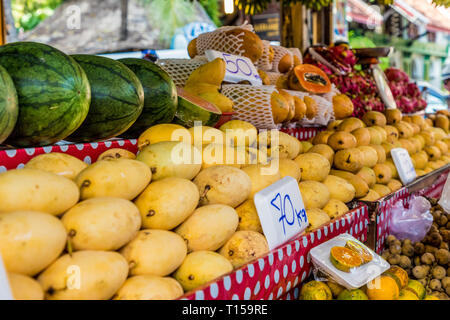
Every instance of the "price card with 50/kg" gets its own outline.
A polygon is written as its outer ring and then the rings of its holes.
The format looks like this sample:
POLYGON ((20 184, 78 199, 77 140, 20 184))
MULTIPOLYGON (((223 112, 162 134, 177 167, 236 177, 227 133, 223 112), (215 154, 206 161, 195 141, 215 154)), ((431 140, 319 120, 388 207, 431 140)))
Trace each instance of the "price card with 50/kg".
POLYGON ((263 230, 265 236, 268 242, 270 251, 281 245, 290 239, 299 234, 306 229, 309 224, 304 205, 297 182, 294 178, 288 176, 278 181, 266 188, 255 194, 254 201, 263 230))
POLYGON ((208 60, 211 61, 217 58, 220 58, 224 60, 226 64, 226 72, 225 76, 224 81, 235 83, 242 81, 249 81, 253 85, 258 86, 262 85, 262 80, 258 73, 257 69, 249 58, 241 56, 234 55, 213 50, 206 50, 205 55, 208 60))
POLYGON ((410 156, 407 150, 403 148, 395 148, 390 150, 391 155, 401 180, 404 185, 411 182, 415 179, 417 175, 410 156))

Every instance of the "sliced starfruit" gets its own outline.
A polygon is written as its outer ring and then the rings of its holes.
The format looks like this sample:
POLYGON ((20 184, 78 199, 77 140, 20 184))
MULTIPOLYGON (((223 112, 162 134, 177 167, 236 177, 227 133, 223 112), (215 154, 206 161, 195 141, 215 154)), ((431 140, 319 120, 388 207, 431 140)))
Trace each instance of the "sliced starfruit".
POLYGON ((363 245, 355 241, 349 240, 348 242, 347 240, 345 247, 354 251, 362 258, 363 262, 363 264, 368 263, 373 260, 373 256, 369 249, 368 249, 363 245))
POLYGON ((358 267, 364 262, 362 258, 357 252, 345 247, 337 246, 330 249, 330 259, 333 265, 338 269, 345 272, 350 272, 351 269, 358 267))

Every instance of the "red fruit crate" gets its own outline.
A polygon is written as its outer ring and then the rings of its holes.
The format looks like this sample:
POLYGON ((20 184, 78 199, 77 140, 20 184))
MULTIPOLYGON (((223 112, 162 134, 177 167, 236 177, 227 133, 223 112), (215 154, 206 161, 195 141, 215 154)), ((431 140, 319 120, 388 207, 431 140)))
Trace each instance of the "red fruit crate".
POLYGON ((281 128, 280 131, 288 134, 295 137, 301 141, 305 141, 310 139, 317 135, 317 133, 326 129, 326 127, 304 127, 300 128, 281 128))
POLYGON ((60 144, 42 147, 31 148, 9 149, 0 150, 0 172, 23 167, 26 163, 34 157, 41 154, 53 152, 65 153, 73 156, 89 164, 95 162, 100 154, 109 149, 116 148, 121 148, 136 153, 138 149, 136 139, 115 139, 106 141, 88 143, 72 144, 60 144))
POLYGON ((276 249, 254 261, 228 274, 184 295, 179 299, 186 300, 267 300, 278 299, 307 279, 312 270, 312 265, 308 253, 312 248, 341 234, 348 233, 362 241, 367 240, 368 214, 368 206, 361 205, 346 214, 326 224, 312 232, 298 236, 276 249))

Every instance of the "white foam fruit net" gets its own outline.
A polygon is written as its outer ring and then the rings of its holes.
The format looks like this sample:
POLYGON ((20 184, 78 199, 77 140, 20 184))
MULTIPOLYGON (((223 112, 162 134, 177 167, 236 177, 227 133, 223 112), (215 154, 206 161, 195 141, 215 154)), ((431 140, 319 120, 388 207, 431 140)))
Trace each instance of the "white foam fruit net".
POLYGON ((296 96, 302 99, 306 96, 310 97, 316 101, 318 110, 317 111, 317 115, 313 119, 309 119, 305 117, 297 123, 300 125, 303 126, 312 126, 319 125, 326 126, 330 121, 334 120, 333 106, 331 102, 320 96, 316 95, 311 95, 310 93, 298 91, 290 90, 285 90, 289 93, 294 96, 296 96))
POLYGON ((288 48, 288 49, 293 55, 298 57, 300 61, 300 63, 303 63, 303 60, 302 55, 299 49, 300 48, 288 48))
MULTIPOLYGON (((274 50, 274 55, 272 67, 272 71, 275 72, 279 72, 278 66, 281 59, 287 54, 292 56, 292 52, 288 49, 284 47, 280 46, 272 46, 272 47, 274 50)), ((293 68, 293 61, 289 69, 289 70, 293 68)))
POLYGON ((226 32, 238 28, 247 30, 253 32, 253 26, 249 24, 245 24, 240 26, 227 26, 219 28, 211 32, 201 34, 197 37, 196 44, 197 55, 204 55, 205 51, 210 49, 241 56, 245 53, 243 46, 243 32, 236 35, 230 34, 226 32))
POLYGON ((273 72, 269 71, 271 72, 266 72, 266 74, 267 74, 270 81, 270 85, 276 85, 277 81, 279 78, 279 77, 283 75, 282 73, 277 72, 273 72))
POLYGON ((277 127, 273 119, 271 105, 271 94, 276 88, 273 86, 263 86, 237 85, 232 84, 230 85, 223 85, 221 93, 233 100, 234 104, 233 108, 235 112, 232 118, 249 122, 259 129, 276 129, 277 127))
POLYGON ((196 69, 209 61, 203 56, 196 56, 195 59, 161 59, 156 62, 161 68, 167 72, 174 82, 177 87, 184 87, 187 80, 191 73, 196 69))
POLYGON ((272 63, 270 60, 270 46, 271 48, 270 42, 266 40, 262 40, 263 44, 263 53, 261 57, 255 64, 256 67, 264 71, 268 71, 272 69, 272 63))

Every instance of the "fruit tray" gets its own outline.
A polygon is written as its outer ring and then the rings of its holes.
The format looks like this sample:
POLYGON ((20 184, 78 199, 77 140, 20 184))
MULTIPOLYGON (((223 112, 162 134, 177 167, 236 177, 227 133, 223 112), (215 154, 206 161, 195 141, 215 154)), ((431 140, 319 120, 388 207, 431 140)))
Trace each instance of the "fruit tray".
POLYGON ((138 151, 136 139, 113 139, 105 141, 89 143, 72 144, 68 143, 57 143, 59 144, 49 146, 32 148, 8 149, 0 150, 0 172, 23 167, 26 163, 34 157, 43 153, 58 152, 69 154, 89 164, 96 161, 99 155, 105 151, 112 148, 121 148, 126 149, 134 153, 138 151))
POLYGON ((414 190, 414 186, 415 182, 401 189, 395 193, 395 195, 387 200, 381 201, 376 213, 376 221, 369 226, 369 236, 373 230, 376 235, 375 244, 375 250, 379 255, 383 249, 385 240, 389 234, 390 222, 390 216, 393 206, 399 201, 403 201, 404 205, 410 200, 413 195, 420 195, 430 197, 439 198, 442 192, 448 175, 450 171, 450 169, 448 169, 443 172, 439 170, 431 175, 438 175, 437 179, 431 184, 420 190, 414 190), (371 229, 373 226, 374 230, 371 229))
POLYGON ((310 139, 311 138, 312 138, 319 132, 326 129, 326 127, 302 127, 300 128, 281 128, 280 131, 281 131, 295 137, 301 141, 305 141, 310 139))
POLYGON ((186 300, 267 300, 278 299, 307 279, 312 270, 312 265, 308 253, 314 247, 343 233, 349 233, 364 243, 367 237, 368 218, 368 206, 360 205, 343 216, 328 223, 313 232, 298 236, 262 257, 236 270, 231 273, 209 283, 194 291, 189 292, 180 298, 186 300))

